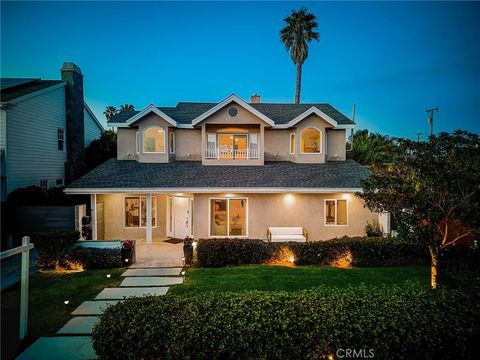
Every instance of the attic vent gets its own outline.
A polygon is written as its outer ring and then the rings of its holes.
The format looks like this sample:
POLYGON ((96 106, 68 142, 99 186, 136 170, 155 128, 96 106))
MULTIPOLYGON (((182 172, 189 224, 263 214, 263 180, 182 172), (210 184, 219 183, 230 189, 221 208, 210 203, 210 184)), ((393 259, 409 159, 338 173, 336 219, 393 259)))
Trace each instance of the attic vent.
POLYGON ((238 109, 236 107, 232 106, 228 108, 228 112, 229 116, 233 117, 237 116, 238 112, 238 109))

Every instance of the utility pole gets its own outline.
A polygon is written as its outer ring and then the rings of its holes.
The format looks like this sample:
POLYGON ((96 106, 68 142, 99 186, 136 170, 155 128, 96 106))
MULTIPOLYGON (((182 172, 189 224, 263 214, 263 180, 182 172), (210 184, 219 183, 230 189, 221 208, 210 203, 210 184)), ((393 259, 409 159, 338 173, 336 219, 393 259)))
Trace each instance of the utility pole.
POLYGON ((434 112, 438 112, 439 108, 437 107, 429 109, 426 110, 427 114, 428 112, 428 116, 427 123, 428 121, 430 131, 429 132, 429 136, 433 136, 433 128, 434 116, 434 112))
POLYGON ((421 132, 416 133, 417 135, 417 142, 420 142, 420 136, 424 133, 421 132))

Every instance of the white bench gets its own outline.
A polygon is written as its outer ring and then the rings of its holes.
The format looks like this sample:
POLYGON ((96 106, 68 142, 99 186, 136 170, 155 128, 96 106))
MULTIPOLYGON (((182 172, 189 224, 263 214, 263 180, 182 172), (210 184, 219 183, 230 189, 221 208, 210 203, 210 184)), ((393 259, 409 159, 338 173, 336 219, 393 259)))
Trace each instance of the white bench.
POLYGON ((269 227, 267 233, 267 237, 269 242, 285 242, 289 241, 300 242, 306 242, 308 239, 308 232, 301 227, 269 227))

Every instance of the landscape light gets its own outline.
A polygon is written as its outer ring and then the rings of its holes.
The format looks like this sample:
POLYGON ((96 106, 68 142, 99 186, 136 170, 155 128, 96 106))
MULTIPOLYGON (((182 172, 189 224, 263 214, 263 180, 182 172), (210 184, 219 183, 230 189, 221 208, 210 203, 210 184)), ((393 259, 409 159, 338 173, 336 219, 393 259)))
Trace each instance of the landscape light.
POLYGON ((106 277, 109 278, 111 277, 111 274, 107 274, 106 277))
POLYGON ((181 273, 182 276, 185 275, 185 271, 183 270, 181 273))
POLYGON ((64 304, 67 305, 69 304, 69 300, 64 300, 64 304))

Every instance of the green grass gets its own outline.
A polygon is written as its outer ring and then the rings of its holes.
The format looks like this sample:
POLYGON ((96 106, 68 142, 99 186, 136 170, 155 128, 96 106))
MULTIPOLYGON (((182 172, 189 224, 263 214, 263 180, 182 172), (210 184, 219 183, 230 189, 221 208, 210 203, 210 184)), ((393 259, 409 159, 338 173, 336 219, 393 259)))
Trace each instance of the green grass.
MULTIPOLYGON (((119 285, 122 280, 120 276, 125 270, 121 269, 114 269, 88 270, 80 273, 61 274, 57 273, 35 273, 30 276, 29 287, 29 309, 28 334, 33 337, 52 335, 72 317, 71 312, 84 301, 93 299, 105 287, 119 285), (63 304, 65 300, 70 300, 68 305, 63 304), (110 279, 105 276, 111 274, 110 279)), ((19 285, 17 284, 1 292, 2 330, 7 330, 4 325, 11 331, 17 327, 20 292, 19 285)))
POLYGON ((343 269, 322 267, 287 267, 260 265, 244 266, 221 268, 192 268, 187 270, 184 284, 171 287, 168 293, 182 294, 196 292, 214 291, 219 292, 239 292, 252 290, 267 291, 295 291, 319 286, 344 287, 364 284, 368 286, 381 286, 402 285, 407 281, 414 282, 428 290, 430 278, 428 267, 416 266, 394 267, 362 268, 343 269))

